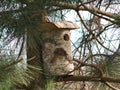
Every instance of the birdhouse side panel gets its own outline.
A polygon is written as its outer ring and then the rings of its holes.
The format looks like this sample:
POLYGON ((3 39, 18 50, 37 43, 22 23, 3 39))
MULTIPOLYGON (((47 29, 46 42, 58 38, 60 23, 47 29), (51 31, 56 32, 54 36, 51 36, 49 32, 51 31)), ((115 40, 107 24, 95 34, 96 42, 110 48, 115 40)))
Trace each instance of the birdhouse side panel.
POLYGON ((56 30, 52 30, 49 32, 44 33, 43 46, 43 57, 45 65, 44 64, 46 72, 49 72, 51 74, 65 74, 74 69, 74 67, 73 63, 71 63, 70 59, 69 61, 67 57, 72 57, 71 47, 70 40, 70 34, 69 30, 59 30, 61 31, 56 30))

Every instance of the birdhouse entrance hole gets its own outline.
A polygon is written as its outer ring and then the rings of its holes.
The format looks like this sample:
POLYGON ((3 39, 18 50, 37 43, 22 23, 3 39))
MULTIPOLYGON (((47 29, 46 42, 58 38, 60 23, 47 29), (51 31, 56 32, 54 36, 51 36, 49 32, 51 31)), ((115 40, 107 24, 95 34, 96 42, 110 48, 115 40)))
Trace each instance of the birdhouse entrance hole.
POLYGON ((70 41, 68 40, 70 39, 68 34, 65 34, 64 36, 64 40, 66 41, 70 41))

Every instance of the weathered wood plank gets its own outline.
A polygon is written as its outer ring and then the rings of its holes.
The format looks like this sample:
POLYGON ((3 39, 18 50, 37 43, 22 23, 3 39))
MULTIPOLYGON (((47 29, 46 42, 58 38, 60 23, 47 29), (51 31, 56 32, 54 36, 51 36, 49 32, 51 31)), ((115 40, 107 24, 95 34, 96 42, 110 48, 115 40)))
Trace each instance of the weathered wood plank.
POLYGON ((59 30, 67 30, 65 29, 70 30, 74 30, 79 28, 80 27, 76 24, 69 21, 60 21, 58 22, 46 22, 42 24, 42 26, 44 29, 48 29, 59 30))

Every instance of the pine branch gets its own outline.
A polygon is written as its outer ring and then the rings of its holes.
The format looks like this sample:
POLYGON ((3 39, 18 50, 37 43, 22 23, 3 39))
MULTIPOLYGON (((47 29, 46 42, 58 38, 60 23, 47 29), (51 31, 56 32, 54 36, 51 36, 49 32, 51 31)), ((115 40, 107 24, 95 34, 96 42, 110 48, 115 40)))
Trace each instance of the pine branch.
POLYGON ((98 9, 98 8, 87 6, 83 5, 85 6, 81 5, 78 7, 77 5, 73 4, 66 3, 60 2, 56 2, 58 1, 50 3, 51 6, 61 7, 63 9, 70 9, 77 10, 75 9, 79 10, 88 11, 94 14, 95 13, 99 14, 104 15, 111 18, 116 19, 116 17, 120 16, 119 15, 115 15, 115 14, 104 11, 98 9))
POLYGON ((118 78, 106 77, 102 77, 88 76, 81 76, 67 75, 63 75, 59 76, 52 76, 55 77, 55 81, 59 82, 66 81, 85 81, 92 82, 90 81, 95 82, 109 82, 116 83, 120 83, 120 78, 116 79, 118 78))
POLYGON ((105 84, 113 90, 119 90, 119 89, 113 86, 109 83, 108 82, 104 82, 104 84, 105 84))
MULTIPOLYGON (((83 5, 85 6, 81 5, 80 4, 78 8, 78 5, 74 4, 67 3, 63 2, 55 1, 53 2, 51 2, 47 5, 50 6, 54 6, 58 7, 62 9, 70 9, 77 10, 75 9, 79 10, 88 11, 94 14, 95 13, 102 15, 104 15, 111 18, 116 19, 116 17, 119 17, 119 15, 115 15, 115 14, 104 11, 98 9, 98 8, 87 6, 83 5)), ((26 10, 26 8, 30 6, 27 6, 27 7, 19 9, 15 10, 4 11, 0 11, 0 14, 9 13, 18 12, 26 10)), ((54 7, 53 10, 55 9, 54 7)), ((39 8, 38 7, 38 9, 39 9, 39 8)), ((37 11, 38 11, 38 10, 37 9, 37 11)))

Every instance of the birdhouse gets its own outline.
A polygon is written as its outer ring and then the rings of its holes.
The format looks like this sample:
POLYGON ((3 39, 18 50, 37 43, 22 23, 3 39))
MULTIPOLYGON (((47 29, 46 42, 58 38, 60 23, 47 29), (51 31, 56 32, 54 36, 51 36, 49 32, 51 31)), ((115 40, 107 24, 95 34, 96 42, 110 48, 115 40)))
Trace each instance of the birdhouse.
POLYGON ((46 22, 42 24, 42 30, 39 31, 42 33, 42 37, 43 37, 42 39, 43 43, 42 43, 43 45, 42 52, 44 63, 44 68, 46 73, 54 75, 59 75, 66 74, 73 70, 74 68, 74 66, 71 58, 72 58, 71 44, 70 41, 70 30, 73 30, 79 28, 77 25, 71 22, 67 21, 62 21, 58 22, 46 22))

